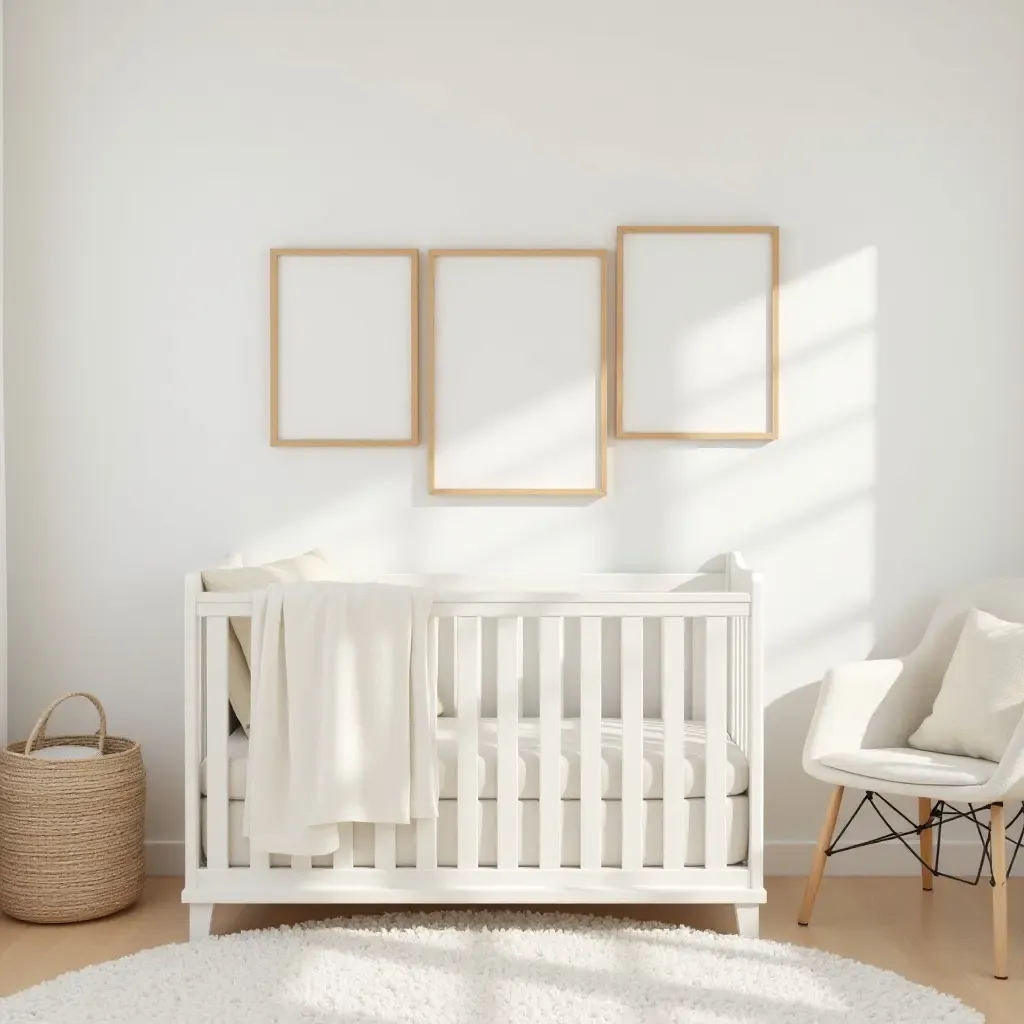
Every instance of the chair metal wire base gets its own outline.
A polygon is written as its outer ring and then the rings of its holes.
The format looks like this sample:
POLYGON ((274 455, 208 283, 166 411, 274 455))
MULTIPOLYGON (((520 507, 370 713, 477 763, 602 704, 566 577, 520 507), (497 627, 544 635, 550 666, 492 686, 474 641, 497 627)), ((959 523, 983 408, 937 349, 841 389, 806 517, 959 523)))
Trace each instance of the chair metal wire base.
MULTIPOLYGON (((991 850, 991 825, 979 819, 979 814, 991 808, 993 803, 977 807, 967 804, 967 810, 958 810, 946 801, 936 801, 926 822, 916 823, 884 797, 872 791, 867 791, 842 828, 825 851, 827 857, 897 839, 917 861, 935 877, 943 877, 977 886, 988 864, 989 884, 994 886, 991 850), (981 855, 977 871, 973 879, 943 872, 940 867, 942 831, 945 824, 962 818, 973 822, 981 842, 981 855), (868 840, 840 846, 841 840, 853 822, 865 807, 870 807, 888 831, 868 840), (935 829, 935 851, 934 864, 928 864, 908 842, 907 836, 921 836, 925 831, 935 829), (892 824, 879 804, 881 804, 909 826, 902 830, 892 824)), ((1013 849, 1007 868, 1007 877, 1011 874, 1018 855, 1024 845, 1024 803, 1006 826, 1006 839, 1013 849), (1021 822, 1020 832, 1015 839, 1008 833, 1017 821, 1021 822)))

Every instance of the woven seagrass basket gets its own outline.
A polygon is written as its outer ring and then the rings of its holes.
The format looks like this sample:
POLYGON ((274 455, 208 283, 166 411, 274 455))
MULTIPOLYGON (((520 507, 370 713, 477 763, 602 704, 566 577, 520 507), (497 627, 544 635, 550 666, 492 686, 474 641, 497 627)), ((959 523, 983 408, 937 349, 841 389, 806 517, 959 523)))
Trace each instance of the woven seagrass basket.
POLYGON ((144 876, 144 849, 143 842, 146 784, 140 745, 129 739, 107 736, 106 716, 101 702, 89 693, 70 693, 53 702, 42 714, 26 741, 9 744, 0 754, 0 909, 11 917, 34 923, 64 923, 88 920, 111 914, 132 904, 141 894, 144 876), (46 725, 56 706, 73 697, 84 697, 92 702, 100 715, 97 735, 45 737, 46 725), (32 751, 61 744, 94 747, 100 752, 95 757, 52 760, 29 756, 32 751))

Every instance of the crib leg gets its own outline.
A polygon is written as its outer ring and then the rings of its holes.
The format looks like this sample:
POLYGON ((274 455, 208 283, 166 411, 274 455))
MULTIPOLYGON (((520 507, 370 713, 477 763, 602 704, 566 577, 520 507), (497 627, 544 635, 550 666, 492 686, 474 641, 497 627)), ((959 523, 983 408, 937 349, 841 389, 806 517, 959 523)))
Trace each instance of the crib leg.
POLYGON ((759 935, 759 904, 736 904, 735 909, 737 921, 737 931, 740 936, 747 939, 757 939, 759 935))
POLYGON ((210 936, 212 928, 212 920, 214 908, 214 903, 191 903, 189 907, 189 940, 193 941, 210 936))

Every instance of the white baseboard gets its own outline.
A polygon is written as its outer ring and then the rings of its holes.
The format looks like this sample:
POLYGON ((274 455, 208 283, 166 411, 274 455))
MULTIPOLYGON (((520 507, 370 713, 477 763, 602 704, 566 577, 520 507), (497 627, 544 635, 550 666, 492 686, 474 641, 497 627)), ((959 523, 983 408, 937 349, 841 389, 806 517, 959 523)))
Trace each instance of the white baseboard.
MULTIPOLYGON (((829 859, 826 869, 827 875, 846 876, 904 876, 917 875, 920 870, 920 863, 898 842, 888 842, 838 854, 829 859)), ((816 843, 811 840, 768 840, 765 850, 765 876, 805 876, 811 865, 816 843)), ((962 840, 946 840, 942 842, 940 868, 945 873, 973 877, 977 871, 981 853, 980 841, 962 840)), ((910 842, 911 847, 917 850, 917 842, 910 842)))
MULTIPOLYGON (((887 843, 844 853, 831 858, 827 868, 828 874, 840 876, 915 876, 919 870, 919 863, 898 843, 887 843)), ((770 876, 801 876, 807 874, 816 844, 811 840, 768 840, 765 851, 765 875, 770 876)), ((146 841, 146 873, 151 876, 180 876, 184 874, 184 845, 182 841, 146 841)), ((980 855, 980 843, 967 840, 942 842, 942 871, 972 877, 976 872, 980 855)))
POLYGON ((147 840, 145 844, 146 872, 148 876, 183 876, 185 860, 183 841, 165 841, 147 840))

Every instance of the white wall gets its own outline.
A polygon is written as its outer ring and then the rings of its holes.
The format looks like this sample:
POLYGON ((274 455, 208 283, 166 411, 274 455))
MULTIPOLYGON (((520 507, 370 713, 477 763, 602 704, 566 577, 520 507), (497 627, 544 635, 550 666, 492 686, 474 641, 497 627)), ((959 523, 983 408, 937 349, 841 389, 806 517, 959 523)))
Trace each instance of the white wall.
POLYGON ((50 696, 76 686, 95 690, 106 701, 113 729, 141 738, 150 774, 150 839, 181 838, 181 575, 238 548, 253 556, 323 544, 352 569, 545 572, 691 569, 722 550, 738 547, 769 580, 769 833, 777 866, 815 834, 824 792, 801 778, 798 753, 819 677, 828 664, 897 646, 918 628, 929 603, 946 584, 989 571, 1024 570, 1024 401, 1024 121, 1024 7, 1012 0, 689 2, 458 4, 164 0, 7 0, 5 32, 5 392, 8 423, 11 735, 23 735, 50 696), (772 222, 783 228, 782 441, 764 447, 612 442, 610 497, 593 503, 446 500, 426 496, 424 450, 274 450, 268 446, 267 251, 272 245, 612 246, 617 223, 772 222))
MULTIPOLYGON (((7 556, 6 533, 6 489, 5 448, 3 436, 4 406, 2 387, 0 387, 0 742, 6 743, 8 739, 8 644, 7 621, 7 556)), ((3 253, 0 251, 0 361, 3 353, 3 253)), ((3 14, 0 6, 0 107, 3 99, 3 14)), ((3 163, 0 155, 0 250, 2 249, 3 225, 3 163)), ((0 108, 0 147, 3 139, 3 112, 0 108)))

